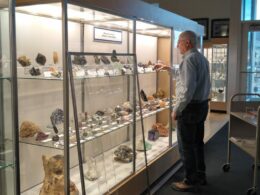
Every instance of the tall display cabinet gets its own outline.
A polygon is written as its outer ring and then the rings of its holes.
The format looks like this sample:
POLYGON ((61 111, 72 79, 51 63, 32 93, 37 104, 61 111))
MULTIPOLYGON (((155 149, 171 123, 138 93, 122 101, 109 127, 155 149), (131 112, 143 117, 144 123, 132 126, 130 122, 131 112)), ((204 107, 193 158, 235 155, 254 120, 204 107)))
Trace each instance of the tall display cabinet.
POLYGON ((204 44, 204 54, 207 58, 210 64, 211 84, 212 85, 211 92, 210 110, 213 111, 227 112, 227 84, 228 78, 227 80, 228 62, 228 38, 214 38, 204 44))
POLYGON ((17 105, 16 82, 16 68, 15 56, 14 15, 14 1, 4 0, 0 2, 0 100, 0 167, 0 194, 9 195, 18 194, 19 190, 19 167, 17 166, 19 163, 19 156, 17 134, 14 130, 17 126, 17 105))
POLYGON ((54 185, 47 182, 58 177, 58 188, 65 190, 65 194, 73 193, 86 194, 140 194, 166 171, 178 161, 176 136, 170 116, 170 111, 174 105, 174 89, 172 85, 173 75, 166 72, 155 72, 152 66, 159 61, 173 65, 176 51, 174 43, 176 31, 193 30, 201 37, 203 31, 202 27, 187 19, 140 1, 43 1, 34 1, 23 0, 17 1, 16 16, 17 63, 19 123, 20 157, 21 191, 22 195, 37 194, 47 194, 52 192, 54 185))

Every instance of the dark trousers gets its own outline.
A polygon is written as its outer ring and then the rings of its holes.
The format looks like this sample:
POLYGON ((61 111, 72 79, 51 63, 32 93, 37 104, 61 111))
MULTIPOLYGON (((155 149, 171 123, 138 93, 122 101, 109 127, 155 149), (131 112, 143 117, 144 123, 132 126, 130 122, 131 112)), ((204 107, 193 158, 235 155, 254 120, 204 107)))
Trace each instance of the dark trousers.
POLYGON ((204 122, 206 119, 208 111, 208 101, 201 103, 192 103, 188 104, 186 108, 182 111, 181 115, 177 117, 177 135, 178 141, 179 151, 184 168, 185 172, 185 179, 192 184, 197 182, 201 179, 205 179, 206 175, 205 173, 206 169, 204 158, 204 144, 203 140, 204 136, 204 122))

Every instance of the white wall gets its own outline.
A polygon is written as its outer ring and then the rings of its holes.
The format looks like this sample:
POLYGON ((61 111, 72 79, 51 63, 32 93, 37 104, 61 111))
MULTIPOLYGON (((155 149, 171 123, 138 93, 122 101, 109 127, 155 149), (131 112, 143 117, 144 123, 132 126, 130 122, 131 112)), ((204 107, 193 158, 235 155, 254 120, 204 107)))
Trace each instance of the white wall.
POLYGON ((230 18, 231 12, 231 0, 145 0, 146 2, 155 3, 159 3, 159 6, 164 9, 168 10, 180 15, 191 19, 194 18, 208 18, 210 19, 209 24, 209 38, 210 36, 211 24, 211 20, 213 19, 230 18))

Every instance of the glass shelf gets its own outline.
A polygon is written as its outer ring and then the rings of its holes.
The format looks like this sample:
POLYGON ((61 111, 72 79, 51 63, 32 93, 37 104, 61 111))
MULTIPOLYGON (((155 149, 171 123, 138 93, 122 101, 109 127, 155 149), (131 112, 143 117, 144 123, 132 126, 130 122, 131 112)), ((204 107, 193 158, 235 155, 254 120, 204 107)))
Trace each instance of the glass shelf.
MULTIPOLYGON (((118 124, 115 122, 111 123, 110 126, 106 125, 100 126, 92 130, 92 132, 99 132, 91 136, 90 136, 80 140, 81 143, 85 143, 112 132, 128 126, 133 123, 133 119, 130 119, 130 120, 122 122, 123 123, 118 124)), ((53 142, 51 136, 47 139, 42 141, 37 141, 36 142, 35 137, 27 138, 20 138, 20 142, 22 143, 51 148, 59 149, 63 150, 64 148, 61 142, 53 142)), ((144 118, 145 118, 156 115, 156 114, 165 110, 169 109, 169 106, 166 106, 153 111, 148 111, 144 112, 143 117, 144 118)), ((72 143, 70 143, 70 148, 71 148, 75 147, 77 143, 75 141, 72 143)), ((139 115, 139 112, 138 110, 136 120, 140 122, 141 118, 139 115)), ((69 133, 71 133, 71 137, 76 135, 75 134, 75 130, 73 130, 69 133)), ((65 135, 59 133, 59 137, 61 138, 65 135)), ((85 130, 87 128, 81 128, 80 130, 81 132, 85 130)), ((52 134, 50 130, 49 132, 44 132, 47 134, 52 134)))
POLYGON ((12 78, 7 76, 6 76, 2 76, 1 75, 0 80, 5 80, 3 79, 9 80, 12 78))
MULTIPOLYGON (((61 78, 51 77, 33 76, 19 76, 18 79, 24 79, 41 80, 54 80, 61 81, 63 80, 62 76, 61 78)), ((78 77, 74 76, 74 79, 77 80, 89 79, 100 78, 107 78, 114 77, 129 76, 133 76, 133 74, 123 74, 125 75, 120 74, 120 75, 99 76, 86 76, 78 77)), ((146 74, 152 74, 157 72, 155 71, 148 71, 150 72, 139 73, 137 73, 141 75, 146 74)), ((2 79, 11 79, 7 77, 5 78, 2 79)))
POLYGON ((13 163, 8 162, 1 160, 0 161, 0 170, 4 169, 8 167, 12 167, 13 165, 13 163))

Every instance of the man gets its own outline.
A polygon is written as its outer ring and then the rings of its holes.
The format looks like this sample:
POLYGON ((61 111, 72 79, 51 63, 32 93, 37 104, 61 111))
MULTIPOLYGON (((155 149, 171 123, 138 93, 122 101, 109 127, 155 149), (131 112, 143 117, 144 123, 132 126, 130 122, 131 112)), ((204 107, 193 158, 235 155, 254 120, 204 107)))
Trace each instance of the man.
MULTIPOLYGON (((180 52, 183 56, 183 60, 180 65, 176 83, 176 105, 173 109, 172 116, 173 120, 177 120, 177 134, 179 151, 185 172, 185 177, 183 181, 179 182, 174 182, 171 187, 179 191, 191 191, 195 189, 198 184, 204 185, 207 183, 206 178, 206 168, 204 160, 204 144, 203 140, 204 136, 204 122, 206 119, 208 111, 208 100, 210 88, 209 64, 207 60, 196 48, 196 34, 191 31, 185 31, 180 34, 177 46, 180 52)), ((169 66, 158 64, 155 67, 156 70, 164 69, 171 70, 169 66)))

